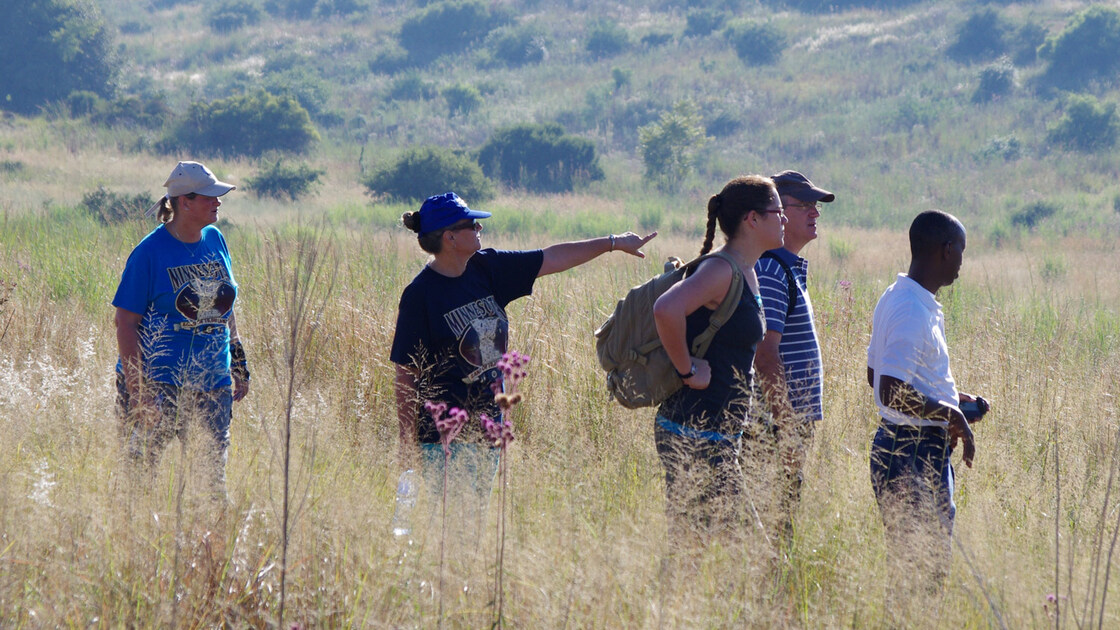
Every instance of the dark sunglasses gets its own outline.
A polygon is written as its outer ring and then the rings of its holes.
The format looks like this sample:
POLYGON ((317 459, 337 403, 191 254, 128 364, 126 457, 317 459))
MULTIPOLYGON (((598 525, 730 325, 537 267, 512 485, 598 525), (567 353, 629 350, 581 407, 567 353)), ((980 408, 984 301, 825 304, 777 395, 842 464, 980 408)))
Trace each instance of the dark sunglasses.
POLYGON ((468 229, 471 229, 476 231, 482 229, 482 225, 478 220, 473 220, 467 223, 460 225, 455 225, 448 228, 448 231, 460 231, 468 229))

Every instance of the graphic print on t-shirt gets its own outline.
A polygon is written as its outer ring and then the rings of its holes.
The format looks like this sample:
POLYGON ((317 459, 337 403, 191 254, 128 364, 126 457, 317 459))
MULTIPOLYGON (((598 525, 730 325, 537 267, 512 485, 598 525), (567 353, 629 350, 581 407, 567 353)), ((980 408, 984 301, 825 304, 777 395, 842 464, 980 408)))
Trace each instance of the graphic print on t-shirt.
POLYGON ((508 321, 504 312, 492 295, 459 307, 445 314, 444 319, 458 341, 459 356, 471 369, 464 370, 468 374, 462 379, 466 384, 478 381, 482 375, 493 368, 506 350, 508 341, 508 321))
POLYGON ((188 321, 177 325, 177 329, 193 329, 203 325, 224 324, 233 305, 236 294, 225 266, 219 260, 209 262, 168 268, 169 278, 173 288, 176 292, 175 303, 176 310, 188 321))

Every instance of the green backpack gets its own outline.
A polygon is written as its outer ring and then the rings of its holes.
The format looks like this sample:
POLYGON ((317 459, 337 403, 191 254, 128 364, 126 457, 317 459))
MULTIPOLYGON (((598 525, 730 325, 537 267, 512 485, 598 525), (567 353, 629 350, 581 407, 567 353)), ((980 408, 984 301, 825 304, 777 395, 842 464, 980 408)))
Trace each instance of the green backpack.
POLYGON ((706 258, 720 257, 732 264, 733 276, 727 295, 711 317, 708 328, 695 338, 690 349, 692 355, 699 358, 704 356, 715 334, 732 316, 742 296, 744 280, 737 262, 729 255, 721 251, 699 257, 685 264, 675 257, 669 259, 664 273, 630 290, 625 298, 619 301, 614 312, 595 332, 597 354, 601 365, 607 372, 607 384, 610 394, 623 406, 632 409, 658 405, 684 385, 663 348, 655 326, 653 308, 655 301, 672 286, 689 276, 706 258))

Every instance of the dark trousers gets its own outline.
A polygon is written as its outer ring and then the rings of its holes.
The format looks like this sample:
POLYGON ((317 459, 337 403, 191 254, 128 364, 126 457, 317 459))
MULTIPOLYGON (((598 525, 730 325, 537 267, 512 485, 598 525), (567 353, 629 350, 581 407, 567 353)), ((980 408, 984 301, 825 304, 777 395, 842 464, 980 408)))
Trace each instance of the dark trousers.
POLYGON ((659 457, 665 470, 666 492, 666 507, 671 545, 678 546, 686 544, 690 541, 704 541, 712 535, 738 535, 742 524, 743 474, 739 462, 739 448, 740 436, 690 430, 659 416, 655 429, 655 441, 659 457))
POLYGON ((914 593, 938 589, 947 574, 951 550, 950 543, 955 511, 953 500, 953 471, 950 461, 950 443, 947 429, 942 427, 917 427, 894 425, 883 420, 880 425, 871 444, 870 465, 871 482, 885 527, 892 573, 902 578, 896 585, 914 593))

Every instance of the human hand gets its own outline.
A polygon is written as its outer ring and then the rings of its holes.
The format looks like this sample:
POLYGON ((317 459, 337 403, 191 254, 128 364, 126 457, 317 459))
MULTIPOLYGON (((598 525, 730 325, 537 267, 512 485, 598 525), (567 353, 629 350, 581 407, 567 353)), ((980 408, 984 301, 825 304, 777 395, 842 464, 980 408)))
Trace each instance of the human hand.
POLYGON ((706 360, 699 358, 693 358, 692 361, 695 368, 695 373, 690 377, 683 381, 686 386, 692 389, 701 390, 705 389, 709 386, 711 377, 711 370, 710 365, 706 360))
POLYGON ((646 257, 640 248, 657 236, 657 232, 655 231, 644 237, 630 231, 621 234, 613 235, 613 247, 612 251, 622 251, 641 258, 646 257))
POLYGON ((243 380, 233 376, 233 388, 232 399, 236 402, 242 400, 248 394, 250 387, 250 382, 247 380, 243 380))
POLYGON ((975 454, 975 449, 974 436, 970 426, 964 415, 959 409, 949 408, 949 423, 950 449, 955 449, 959 439, 963 444, 962 461, 971 469, 975 454))

